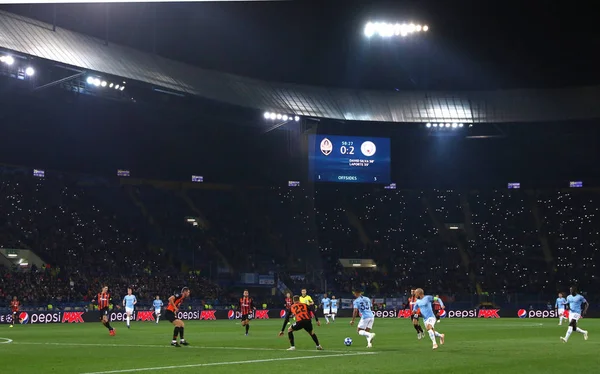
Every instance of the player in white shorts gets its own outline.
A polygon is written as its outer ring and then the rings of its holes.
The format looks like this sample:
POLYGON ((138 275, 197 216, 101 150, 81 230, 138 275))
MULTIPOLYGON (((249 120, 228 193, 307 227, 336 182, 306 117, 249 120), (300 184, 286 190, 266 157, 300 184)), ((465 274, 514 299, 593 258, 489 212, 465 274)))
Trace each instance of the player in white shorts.
POLYGON ((153 306, 154 310, 155 318, 156 323, 158 324, 161 314, 161 310, 163 306, 163 302, 161 300, 159 295, 158 294, 153 302, 153 306))
MULTIPOLYGON (((443 345, 445 341, 445 335, 437 331, 436 332, 434 328, 436 321, 435 313, 433 312, 432 305, 434 301, 433 296, 428 295, 424 295, 423 289, 419 288, 415 290, 415 296, 417 297, 417 301, 413 304, 412 312, 415 313, 419 310, 424 320, 424 324, 432 342, 434 350, 438 348, 436 338, 439 337, 440 339, 440 344, 443 345)), ((445 307, 441 299, 439 300, 441 308, 445 307)))
POLYGON ((580 318, 586 314, 589 306, 589 304, 585 298, 577 292, 577 289, 574 285, 570 290, 571 294, 566 298, 569 308, 569 327, 566 333, 565 337, 559 337, 566 344, 572 332, 577 332, 583 334, 584 340, 588 340, 588 331, 582 329, 578 327, 577 323, 580 318), (585 306, 582 310, 582 308, 585 304, 585 306))
POLYGON ((562 325, 563 319, 566 319, 565 315, 564 317, 565 311, 565 306, 567 303, 562 292, 558 294, 558 298, 556 300, 555 307, 557 311, 557 315, 559 318, 559 325, 562 325))
POLYGON ((338 301, 335 296, 332 295, 331 298, 331 309, 330 314, 331 318, 334 323, 338 310, 339 299, 338 301))
POLYGON ((373 326, 374 320, 374 315, 372 309, 372 304, 370 299, 362 295, 362 291, 355 290, 354 294, 356 298, 353 303, 354 308, 353 315, 350 325, 353 325, 356 317, 360 313, 361 318, 358 325, 357 330, 358 334, 366 337, 367 343, 367 348, 372 348, 372 342, 376 334, 371 332, 373 326))
POLYGON ((123 302, 123 306, 125 307, 126 317, 127 327, 130 328, 130 321, 133 316, 134 308, 135 304, 137 304, 137 300, 136 298, 132 293, 132 288, 128 288, 127 290, 128 294, 124 297, 123 302))

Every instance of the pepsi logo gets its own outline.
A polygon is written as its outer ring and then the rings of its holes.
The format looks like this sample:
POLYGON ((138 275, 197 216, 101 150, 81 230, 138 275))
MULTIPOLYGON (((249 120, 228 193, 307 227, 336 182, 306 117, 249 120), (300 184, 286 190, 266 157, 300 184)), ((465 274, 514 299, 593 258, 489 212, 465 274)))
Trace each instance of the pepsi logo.
POLYGON ((235 311, 233 310, 229 310, 228 313, 228 319, 232 320, 235 319, 235 311))
POLYGON ((19 313, 19 320, 21 324, 26 324, 30 322, 29 316, 28 313, 24 312, 20 312, 22 313, 19 313))
POLYGON ((521 318, 526 318, 527 316, 527 311, 524 309, 519 309, 518 312, 518 317, 521 318))
POLYGON ((286 310, 281 310, 280 313, 280 318, 285 318, 286 314, 286 310))
POLYGON ((447 316, 447 314, 445 310, 446 309, 442 309, 439 314, 440 318, 446 318, 447 316))

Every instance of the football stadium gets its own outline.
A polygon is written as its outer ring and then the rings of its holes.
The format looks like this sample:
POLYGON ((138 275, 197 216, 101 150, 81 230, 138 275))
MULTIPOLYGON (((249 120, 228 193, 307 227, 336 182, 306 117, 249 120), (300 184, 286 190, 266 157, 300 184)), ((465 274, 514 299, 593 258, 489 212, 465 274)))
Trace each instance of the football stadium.
POLYGON ((271 373, 305 371, 312 373, 556 373, 597 367, 600 332, 600 172, 600 104, 599 36, 592 8, 535 1, 519 4, 466 1, 349 1, 273 1, 5 1, 0 8, 0 372, 86 374, 150 372, 271 373))

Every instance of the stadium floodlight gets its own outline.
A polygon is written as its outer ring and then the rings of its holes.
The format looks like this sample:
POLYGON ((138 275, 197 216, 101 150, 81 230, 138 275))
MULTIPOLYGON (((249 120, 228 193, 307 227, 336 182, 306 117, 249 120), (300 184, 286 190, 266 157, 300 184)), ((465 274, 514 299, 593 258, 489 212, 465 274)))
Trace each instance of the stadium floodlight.
POLYGON ((106 87, 107 86, 107 82, 106 81, 102 81, 101 84, 102 87, 106 87))
POLYGON ((35 70, 31 67, 27 67, 25 70, 25 74, 30 77, 34 75, 35 74, 35 70))
POLYGON ((452 128, 454 128, 454 129, 458 127, 458 124, 456 123, 452 123, 452 128))
POLYGON ((109 88, 113 88, 114 84, 114 83, 111 82, 109 85, 109 88))
POLYGON ((365 26, 364 33, 367 38, 371 38, 375 35, 379 35, 380 37, 387 38, 394 36, 400 36, 405 37, 411 34, 429 31, 429 27, 427 25, 423 25, 411 23, 394 23, 396 24, 381 22, 368 22, 365 26))
POLYGON ((10 56, 4 56, 0 57, 0 61, 5 63, 5 64, 9 65, 9 66, 13 64, 15 60, 14 59, 13 57, 9 55, 10 56))
POLYGON ((92 85, 94 82, 94 78, 90 76, 89 76, 86 81, 88 83, 86 84, 92 85))
POLYGON ((273 120, 275 120, 277 118, 277 114, 275 113, 271 113, 270 115, 270 119, 273 120))
POLYGON ((298 122, 300 121, 300 117, 299 116, 295 116, 294 119, 297 123, 298 122))
POLYGON ((115 85, 115 89, 119 89, 121 87, 119 85, 115 85))
POLYGON ((269 112, 265 112, 264 114, 264 118, 266 119, 270 119, 270 117, 271 113, 269 112))
POLYGON ((459 128, 463 128, 464 124, 463 123, 459 123, 458 126, 459 128))
POLYGON ((446 123, 445 126, 446 128, 450 128, 451 126, 451 124, 450 123, 446 123))
POLYGON ((122 91, 126 88, 125 87, 124 85, 120 87, 120 91, 122 91))
POLYGON ((94 86, 99 87, 101 83, 100 79, 99 78, 95 78, 93 81, 94 86))
POLYGON ((431 128, 431 123, 427 123, 426 126, 427 128, 431 128))
POLYGON ((285 122, 286 121, 288 120, 288 116, 287 115, 283 115, 282 118, 285 122))

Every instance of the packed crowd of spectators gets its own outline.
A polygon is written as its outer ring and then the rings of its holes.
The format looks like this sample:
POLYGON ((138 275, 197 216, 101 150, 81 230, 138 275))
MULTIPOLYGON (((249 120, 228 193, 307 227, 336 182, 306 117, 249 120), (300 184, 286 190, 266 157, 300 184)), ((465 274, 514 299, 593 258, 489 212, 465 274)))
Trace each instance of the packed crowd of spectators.
POLYGON ((600 195, 594 190, 573 189, 566 191, 406 191, 324 187, 310 188, 277 188, 187 187, 151 184, 122 184, 103 179, 50 172, 43 178, 34 177, 24 169, 4 167, 0 169, 0 248, 31 249, 48 264, 38 269, 0 269, 0 299, 16 294, 26 301, 44 303, 54 301, 89 301, 103 283, 109 284, 116 295, 124 295, 126 286, 133 286, 139 298, 150 299, 156 294, 165 297, 183 284, 192 287, 199 298, 213 305, 230 303, 236 298, 240 272, 276 273, 292 285, 307 285, 316 291, 348 292, 358 284, 372 296, 401 295, 413 284, 446 295, 470 295, 487 292, 509 297, 516 293, 552 295, 576 281, 583 288, 592 289, 600 284, 595 264, 598 260, 600 195), (373 269, 343 268, 339 258, 372 258, 378 266, 373 269))

